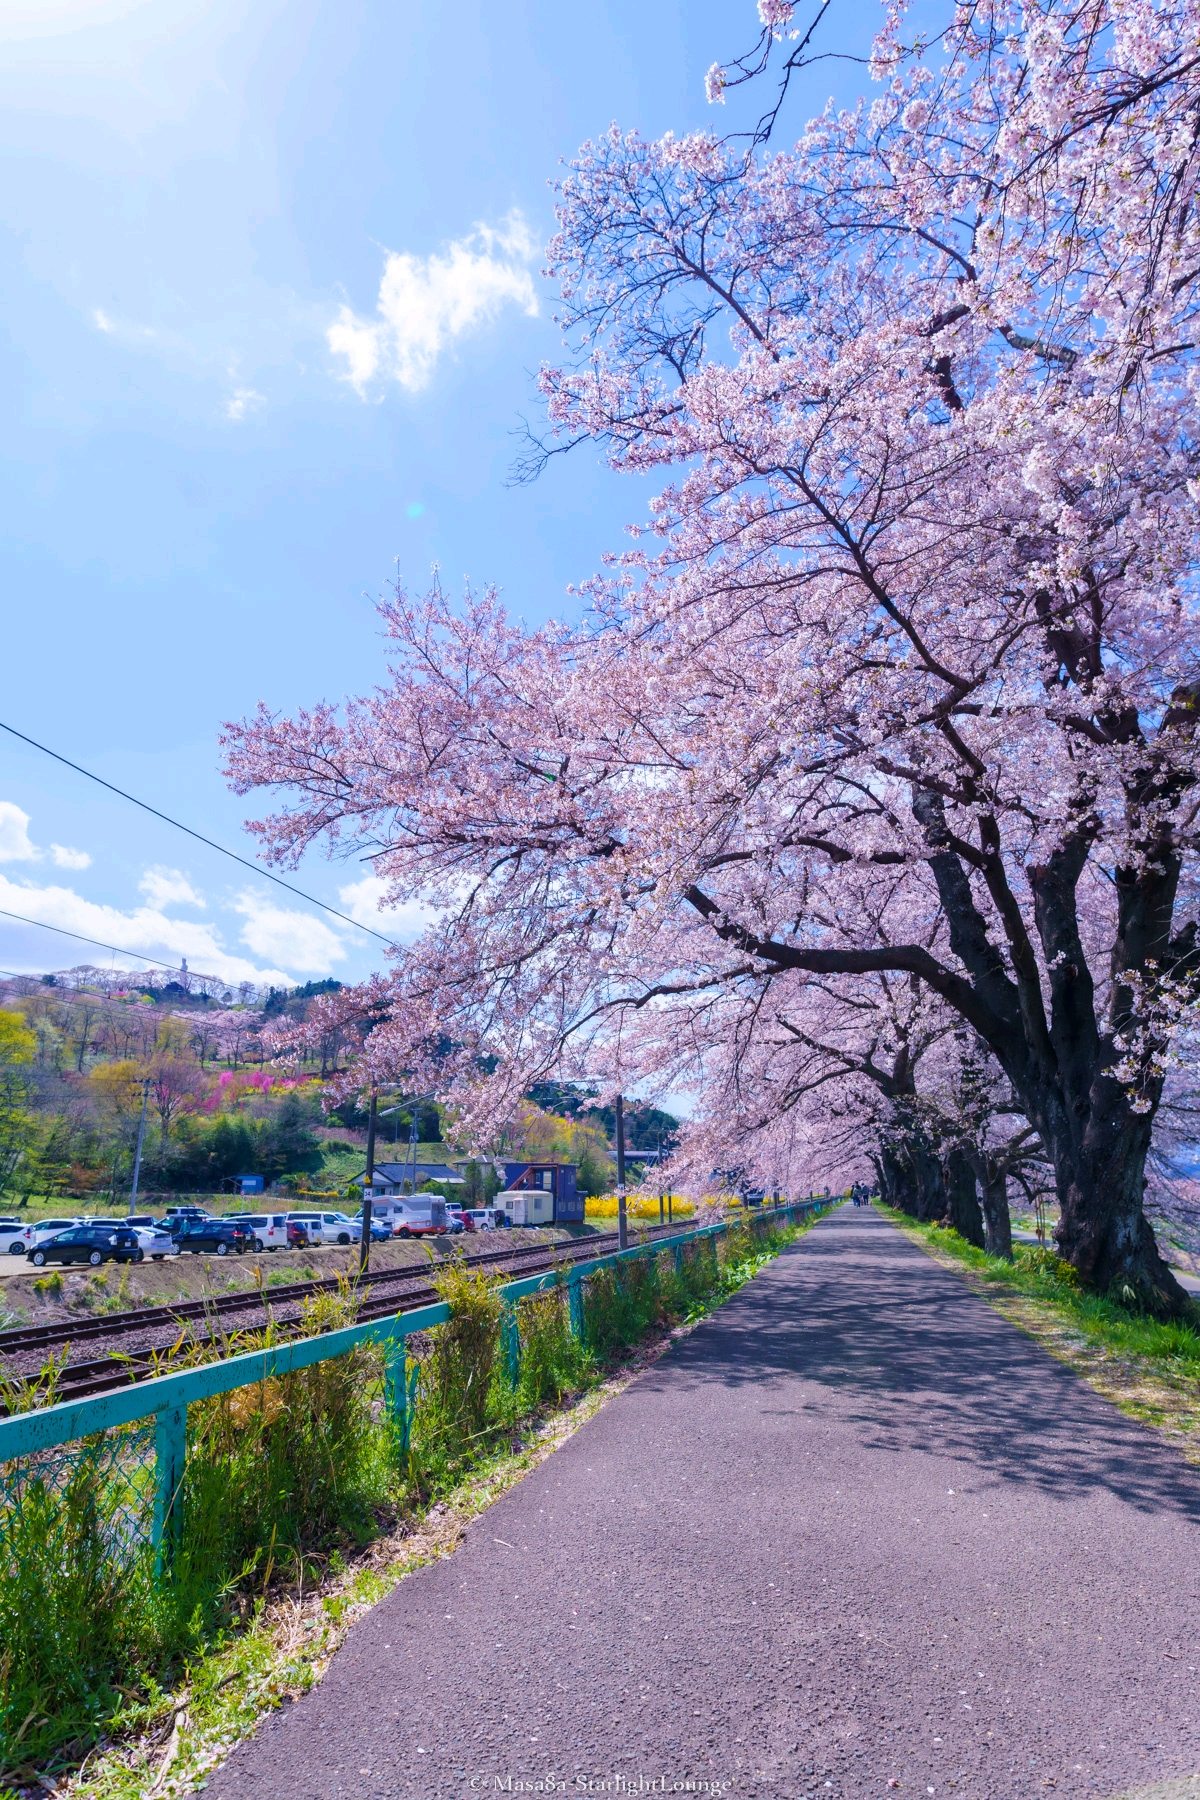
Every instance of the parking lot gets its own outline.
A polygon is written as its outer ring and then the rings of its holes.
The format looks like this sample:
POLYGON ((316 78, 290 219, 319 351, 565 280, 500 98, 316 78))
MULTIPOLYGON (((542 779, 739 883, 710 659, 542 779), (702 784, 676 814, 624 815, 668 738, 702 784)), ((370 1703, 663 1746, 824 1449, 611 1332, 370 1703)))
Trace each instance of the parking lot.
MULTIPOLYGON (((163 1262, 123 1263, 105 1262, 96 1270, 84 1265, 34 1267, 23 1257, 0 1256, 0 1312, 17 1319, 50 1323, 58 1317, 102 1311, 118 1303, 127 1308, 263 1285, 267 1287, 310 1278, 325 1278, 358 1268, 359 1246, 355 1244, 219 1257, 206 1253, 175 1256, 163 1262)), ((428 1267, 430 1258, 453 1248, 474 1249, 485 1245, 547 1243, 593 1233, 592 1227, 514 1228, 501 1236, 459 1236, 427 1240, 394 1238, 371 1246, 371 1268, 428 1267)))

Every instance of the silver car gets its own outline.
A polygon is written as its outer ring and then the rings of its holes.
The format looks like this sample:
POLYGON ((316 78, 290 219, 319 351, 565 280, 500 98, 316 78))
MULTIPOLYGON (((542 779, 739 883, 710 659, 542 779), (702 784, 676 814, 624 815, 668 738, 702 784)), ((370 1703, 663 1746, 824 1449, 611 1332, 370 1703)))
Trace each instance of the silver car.
POLYGON ((155 1225, 138 1225, 129 1228, 135 1232, 144 1255, 154 1260, 159 1260, 180 1255, 179 1246, 162 1227, 155 1225))
POLYGON ((12 1217, 0 1218, 0 1256, 6 1252, 15 1257, 24 1257, 33 1244, 34 1238, 34 1228, 29 1224, 12 1217))

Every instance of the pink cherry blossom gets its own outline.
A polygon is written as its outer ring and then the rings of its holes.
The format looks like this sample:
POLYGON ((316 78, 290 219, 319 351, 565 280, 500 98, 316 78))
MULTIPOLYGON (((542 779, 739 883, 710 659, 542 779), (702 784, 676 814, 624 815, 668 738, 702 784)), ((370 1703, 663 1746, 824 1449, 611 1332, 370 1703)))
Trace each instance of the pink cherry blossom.
POLYGON ((873 55, 874 101, 811 120, 791 150, 747 151, 703 133, 653 142, 615 128, 582 151, 559 188, 559 231, 549 250, 570 354, 540 375, 553 446, 591 438, 616 470, 656 471, 661 489, 630 543, 587 584, 581 624, 523 629, 490 594, 397 596, 382 612, 397 653, 385 685, 364 699, 229 728, 229 768, 239 791, 273 786, 284 804, 259 826, 266 849, 285 862, 316 841, 370 858, 397 903, 421 897, 437 920, 384 976, 318 1003, 306 1029, 357 1028, 365 1041, 353 1082, 386 1079, 454 1101, 464 1141, 480 1141, 542 1070, 699 1093, 692 1167, 738 1157, 799 1186, 821 1132, 819 1092, 843 1121, 843 1167, 887 1140, 887 1096, 863 1060, 897 1057, 896 987, 939 1024, 903 1107, 935 1107, 987 1161, 1023 1133, 1052 1166, 1061 1212, 1058 1247, 1093 1285, 1134 1281, 1166 1307, 1183 1304, 1142 1213, 1142 1176, 1173 1034, 1194 998, 1197 851, 1196 390, 1200 151, 1185 125, 1200 104, 1200 0, 1023 6, 987 0, 947 15, 935 56, 903 47, 899 6, 887 13, 873 55))

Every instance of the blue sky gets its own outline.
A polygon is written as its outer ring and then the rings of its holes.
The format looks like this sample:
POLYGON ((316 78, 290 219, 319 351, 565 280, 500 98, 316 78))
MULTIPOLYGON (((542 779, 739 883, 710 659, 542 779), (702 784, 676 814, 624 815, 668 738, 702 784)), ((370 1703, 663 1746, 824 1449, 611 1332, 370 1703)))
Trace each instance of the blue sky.
MULTIPOLYGON (((217 768, 219 725, 259 702, 286 709, 368 688, 383 670, 373 601, 396 576, 419 588, 437 562, 446 584, 497 582, 512 609, 533 620, 567 609, 566 586, 588 575, 646 499, 580 449, 528 488, 507 486, 519 416, 537 416, 531 371, 557 348, 552 295, 539 277, 557 163, 613 119, 651 134, 735 120, 704 105, 703 70, 754 42, 753 0, 612 0, 581 9, 528 0, 493 5, 361 0, 9 0, 0 13, 0 417, 0 556, 7 672, 0 719, 246 855, 254 853, 217 768)), ((378 964, 381 945, 286 896, 0 733, 0 907, 233 980, 354 979, 378 964)), ((0 917, 0 969, 41 970, 121 959, 0 917)), ((308 857, 297 883, 362 918, 375 917, 361 868, 308 857)), ((832 91, 855 92, 862 75, 834 63, 809 76, 791 118, 796 128, 832 91)), ((863 40, 875 9, 858 5, 837 38, 863 40)))

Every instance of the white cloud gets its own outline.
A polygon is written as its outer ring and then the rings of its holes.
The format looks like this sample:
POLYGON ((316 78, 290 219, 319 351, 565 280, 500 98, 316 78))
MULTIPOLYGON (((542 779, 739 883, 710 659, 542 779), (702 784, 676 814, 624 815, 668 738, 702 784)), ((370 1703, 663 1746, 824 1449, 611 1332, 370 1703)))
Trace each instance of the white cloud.
POLYGON ((241 422, 246 416, 248 411, 252 411, 265 404, 265 397, 252 388, 237 388, 227 403, 224 416, 231 422, 241 422))
POLYGON ((255 954, 276 959, 293 969, 312 975, 328 975, 333 964, 344 960, 346 952, 342 939, 324 923, 310 914, 291 910, 275 904, 257 892, 247 890, 239 896, 233 907, 247 920, 240 938, 255 954))
POLYGON ((30 839, 28 833, 30 816, 13 802, 0 802, 0 861, 25 861, 38 860, 40 852, 30 839))
POLYGON ((394 907, 383 907, 382 903, 388 890, 388 883, 380 876, 368 875, 357 882, 338 889, 341 904, 349 916, 357 922, 374 930, 381 930, 397 942, 409 941, 419 935, 436 915, 433 910, 418 902, 410 902, 394 907))
MULTIPOLYGON (((0 802, 0 862, 15 861, 41 861, 47 853, 32 841, 28 829, 31 817, 13 802, 0 802)), ((59 867, 74 870, 82 870, 90 866, 92 859, 88 853, 52 843, 48 852, 52 861, 59 867)))
POLYGON ((89 853, 51 842, 50 849, 51 860, 59 867, 71 871, 82 871, 91 866, 92 859, 89 853))
POLYGON ((344 305, 326 335, 331 352, 347 362, 346 378, 362 394, 374 381, 393 381, 412 393, 427 387, 439 358, 458 339, 492 318, 504 305, 515 304, 530 317, 538 314, 538 301, 527 265, 536 254, 536 243, 522 214, 514 209, 497 229, 479 225, 473 234, 449 244, 444 253, 422 258, 406 253, 388 253, 380 286, 375 319, 363 318, 344 305))
POLYGON ((173 903, 177 903, 204 907, 206 903, 201 895, 196 891, 188 877, 181 870, 158 866, 147 869, 138 885, 152 907, 159 910, 173 903))
MULTIPOLYGON (((126 912, 118 908, 89 901, 70 888, 16 883, 0 874, 0 909, 116 947, 119 953, 158 959, 175 966, 185 956, 193 972, 218 976, 226 981, 285 984, 294 980, 296 971, 307 966, 300 961, 290 967, 262 966, 225 950, 215 929, 206 922, 169 918, 153 904, 126 912)), ((46 952, 37 959, 40 967, 62 967, 78 961, 104 960, 96 948, 45 933, 46 952)), ((10 920, 4 920, 7 931, 19 929, 10 920)), ((39 948, 44 934, 37 932, 39 948)))

